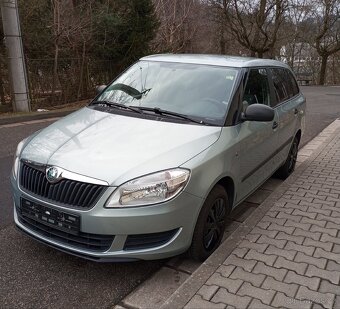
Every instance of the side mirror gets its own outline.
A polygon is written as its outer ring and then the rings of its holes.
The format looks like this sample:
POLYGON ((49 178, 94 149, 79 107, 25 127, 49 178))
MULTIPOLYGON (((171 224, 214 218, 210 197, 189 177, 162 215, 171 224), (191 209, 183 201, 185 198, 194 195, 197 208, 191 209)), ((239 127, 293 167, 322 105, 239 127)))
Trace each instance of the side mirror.
POLYGON ((96 94, 100 94, 107 86, 108 85, 100 85, 96 87, 96 94))
POLYGON ((263 104, 251 104, 246 108, 245 112, 241 115, 241 120, 246 121, 260 121, 269 122, 273 120, 275 115, 273 108, 263 104))

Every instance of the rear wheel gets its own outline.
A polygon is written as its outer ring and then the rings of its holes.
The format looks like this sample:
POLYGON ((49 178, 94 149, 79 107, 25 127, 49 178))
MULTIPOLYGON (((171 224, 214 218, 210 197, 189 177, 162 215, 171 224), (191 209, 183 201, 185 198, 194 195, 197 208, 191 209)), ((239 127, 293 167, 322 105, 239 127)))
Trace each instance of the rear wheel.
POLYGON ((300 140, 296 137, 295 137, 292 144, 287 158, 284 164, 279 168, 275 174, 278 178, 283 179, 285 179, 294 171, 296 163, 298 151, 299 141, 300 140))
POLYGON ((189 253, 192 258, 196 260, 203 261, 220 245, 225 229, 225 222, 229 208, 229 203, 228 196, 224 188, 220 185, 216 185, 209 194, 202 208, 197 221, 189 253))

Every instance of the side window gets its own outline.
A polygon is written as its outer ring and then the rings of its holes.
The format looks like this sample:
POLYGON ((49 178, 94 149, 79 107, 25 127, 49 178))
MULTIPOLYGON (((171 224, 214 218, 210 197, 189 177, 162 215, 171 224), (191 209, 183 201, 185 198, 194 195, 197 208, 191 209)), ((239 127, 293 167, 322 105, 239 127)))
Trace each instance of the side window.
POLYGON ((249 73, 248 78, 243 97, 243 112, 247 106, 253 104, 258 103, 262 104, 269 105, 270 101, 270 96, 268 79, 267 70, 259 68, 261 69, 251 69, 249 73))
POLYGON ((293 96, 297 95, 299 92, 299 88, 295 78, 291 71, 290 71, 286 69, 286 71, 288 75, 288 79, 290 80, 292 87, 293 92, 293 96))
POLYGON ((273 82, 274 86, 275 95, 277 100, 277 103, 281 103, 289 98, 289 92, 291 91, 290 86, 287 82, 286 79, 285 73, 283 69, 275 68, 276 69, 271 69, 273 82))

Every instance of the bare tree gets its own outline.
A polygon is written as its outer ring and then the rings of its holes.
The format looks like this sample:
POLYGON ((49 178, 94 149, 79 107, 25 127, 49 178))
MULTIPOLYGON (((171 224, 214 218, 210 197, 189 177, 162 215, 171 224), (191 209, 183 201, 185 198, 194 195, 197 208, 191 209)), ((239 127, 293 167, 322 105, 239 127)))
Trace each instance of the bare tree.
POLYGON ((157 16, 159 20, 160 24, 154 43, 154 50, 158 52, 162 51, 175 52, 184 52, 188 47, 197 30, 197 24, 195 20, 197 16, 195 15, 199 6, 199 1, 195 0, 154 0, 155 10, 157 16))
POLYGON ((328 58, 332 55, 336 53, 340 50, 340 0, 314 0, 313 5, 314 10, 313 12, 316 23, 315 36, 311 36, 311 42, 315 48, 321 59, 321 64, 319 78, 319 84, 324 85, 326 78, 326 74, 328 58))
POLYGON ((250 55, 253 56, 263 57, 264 53, 268 53, 272 56, 274 53, 275 44, 276 44, 280 27, 284 19, 284 13, 287 4, 286 0, 261 0, 257 1, 251 0, 217 0, 214 2, 218 3, 223 11, 226 24, 226 31, 229 31, 233 37, 237 40, 240 45, 250 51, 250 55))

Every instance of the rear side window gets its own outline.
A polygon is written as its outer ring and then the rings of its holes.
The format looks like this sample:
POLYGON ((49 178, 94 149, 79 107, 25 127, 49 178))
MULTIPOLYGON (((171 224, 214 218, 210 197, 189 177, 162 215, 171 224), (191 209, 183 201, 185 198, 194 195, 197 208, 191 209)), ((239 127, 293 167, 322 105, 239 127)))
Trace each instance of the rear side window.
POLYGON ((285 70, 287 73, 292 86, 293 92, 293 96, 297 95, 299 92, 299 88, 295 78, 291 71, 290 71, 286 69, 285 70))
POLYGON ((288 69, 279 68, 275 68, 271 70, 274 87, 275 94, 276 98, 278 104, 298 94, 299 93, 299 89, 297 85, 296 81, 293 75, 288 69))

